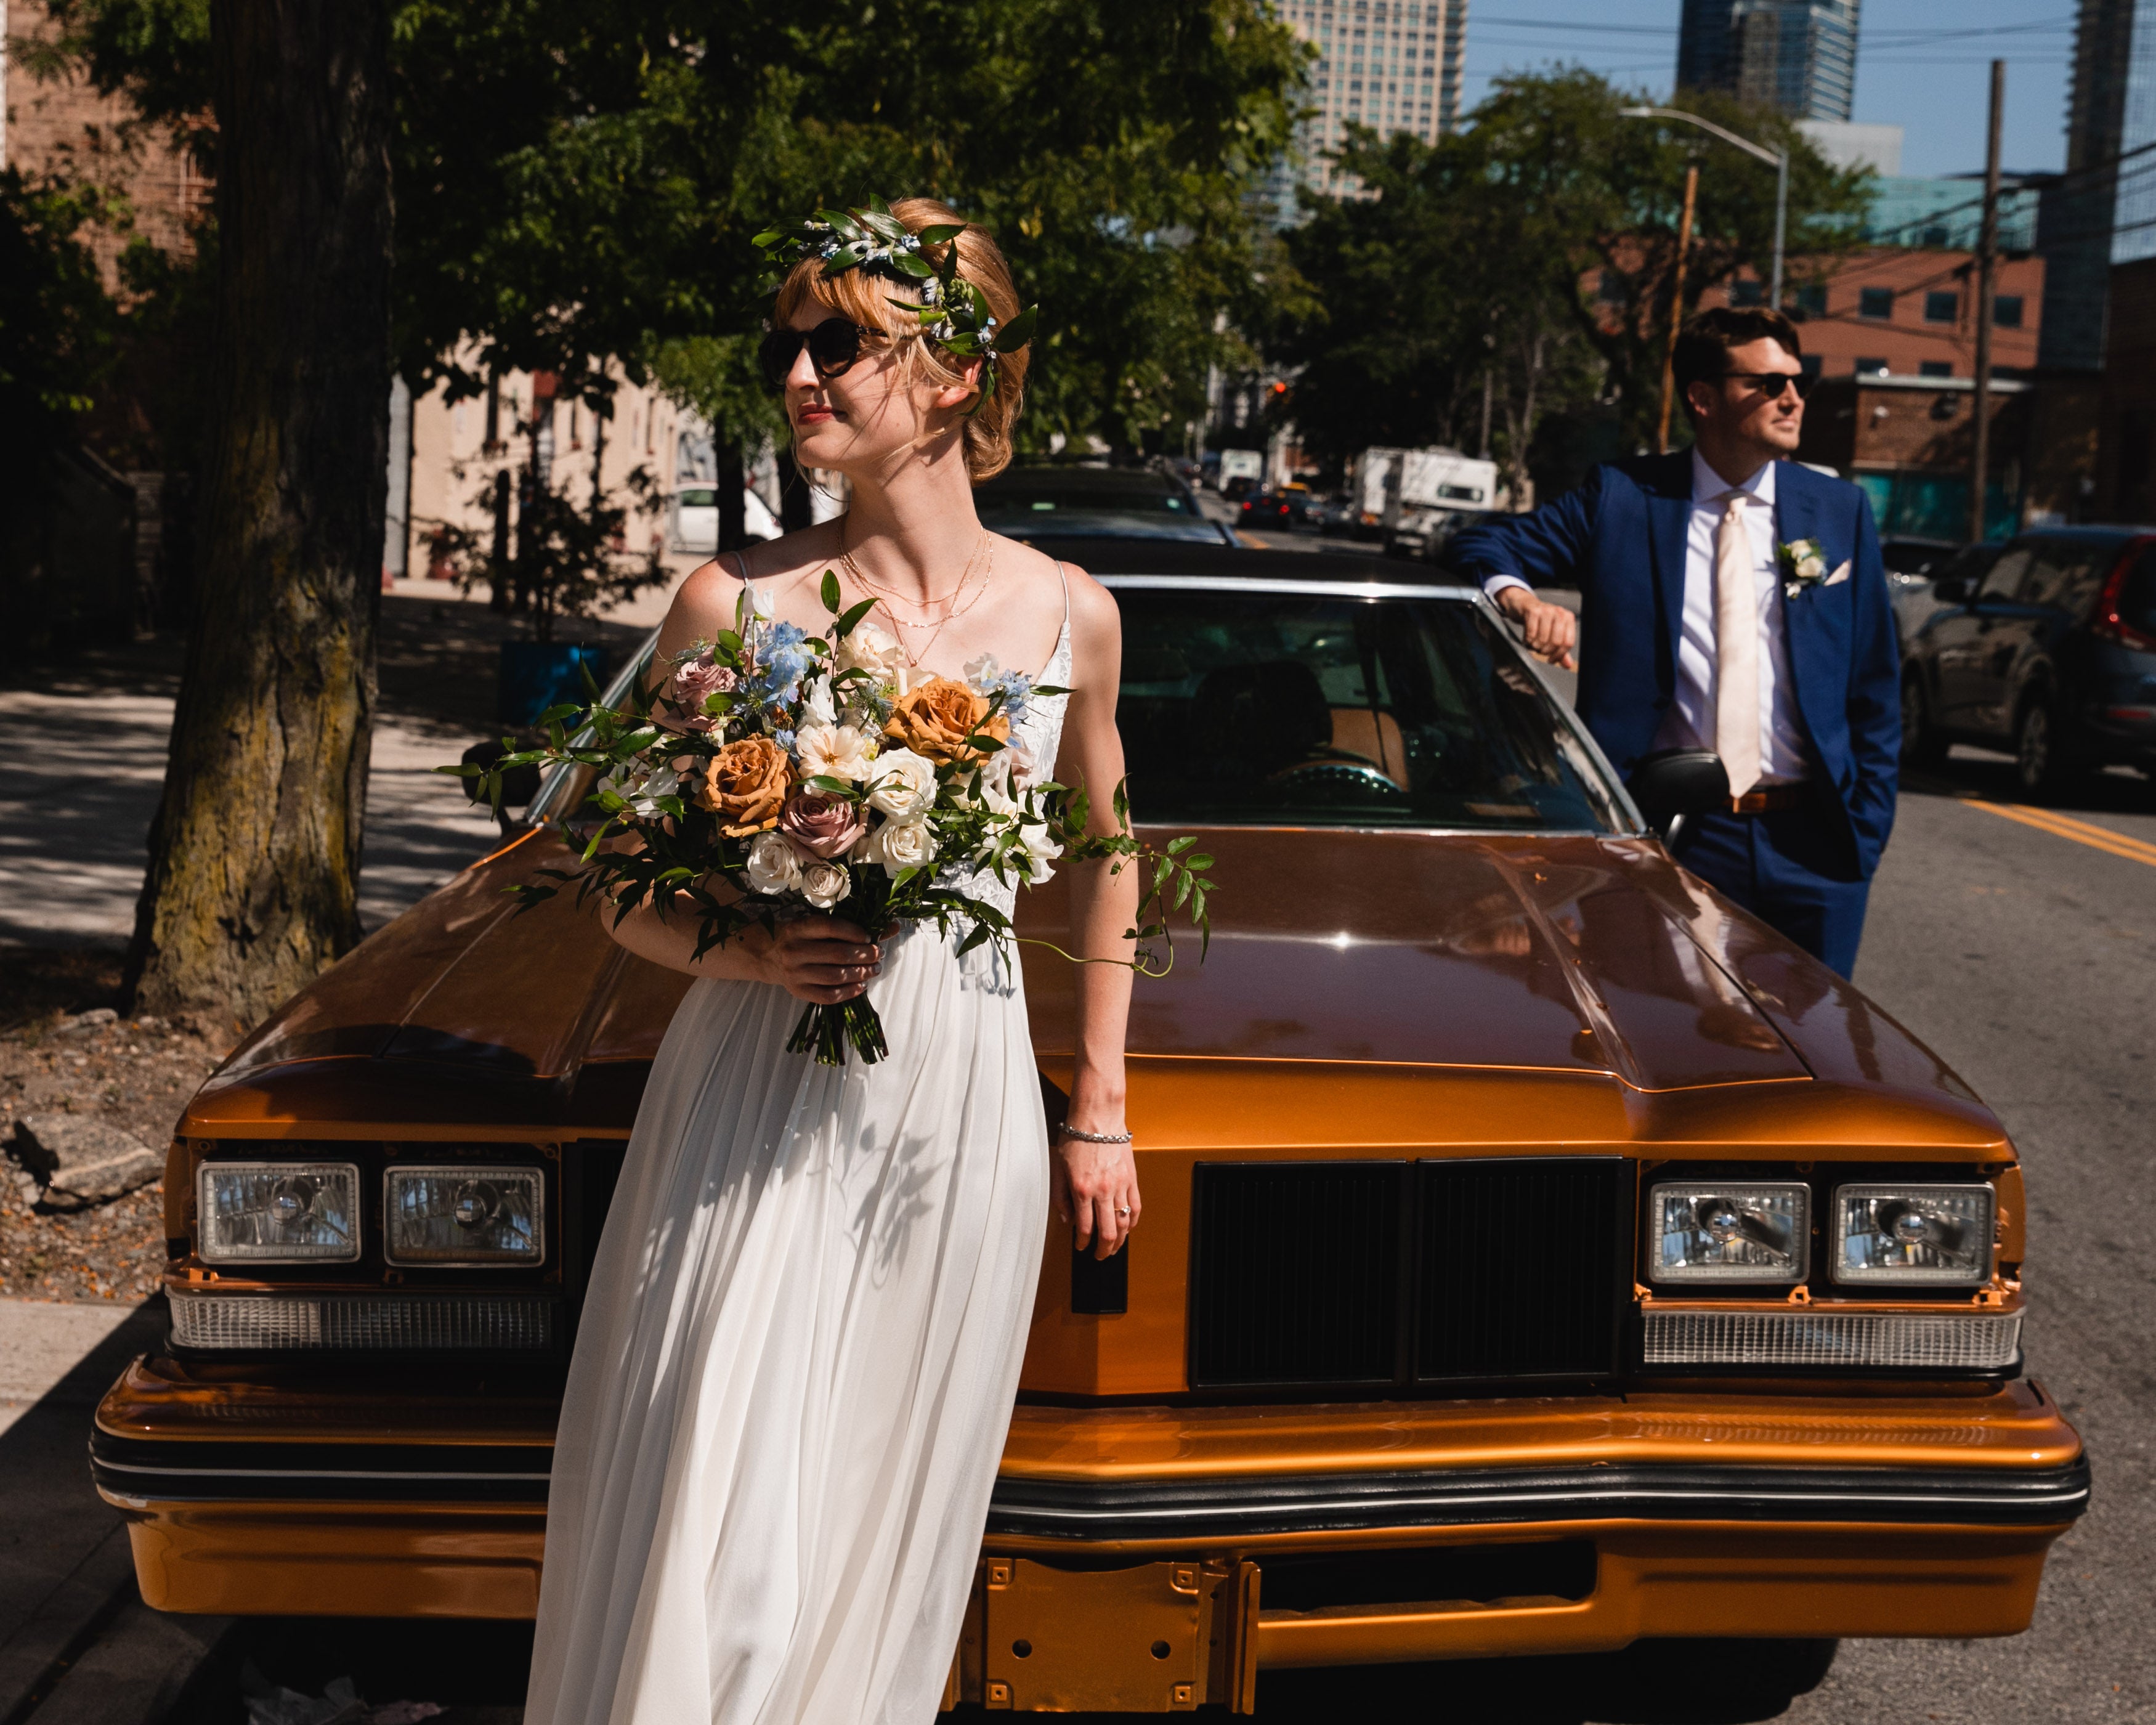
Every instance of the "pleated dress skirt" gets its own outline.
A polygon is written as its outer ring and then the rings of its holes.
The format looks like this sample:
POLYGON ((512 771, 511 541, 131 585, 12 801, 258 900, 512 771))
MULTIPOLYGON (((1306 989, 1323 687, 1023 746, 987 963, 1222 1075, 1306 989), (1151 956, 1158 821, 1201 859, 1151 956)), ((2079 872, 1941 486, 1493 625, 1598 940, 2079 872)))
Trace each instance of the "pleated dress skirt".
POLYGON ((527 1725, 927 1725, 944 1692, 1013 1405, 1038 1275, 1048 1196, 1048 1146, 1020 978, 990 947, 964 955, 929 924, 886 940, 882 973, 870 986, 891 1046, 885 1061, 830 1068, 784 1050, 802 1004, 773 984, 701 979, 688 991, 657 1055, 586 1296, 557 1441, 527 1725))

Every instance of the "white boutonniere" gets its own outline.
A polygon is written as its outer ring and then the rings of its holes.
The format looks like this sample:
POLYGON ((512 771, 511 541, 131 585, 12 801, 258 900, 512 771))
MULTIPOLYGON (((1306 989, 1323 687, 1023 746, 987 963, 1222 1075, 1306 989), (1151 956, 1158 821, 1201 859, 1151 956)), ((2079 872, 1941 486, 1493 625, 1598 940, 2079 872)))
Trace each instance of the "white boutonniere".
POLYGON ((1778 544, 1777 558, 1784 579, 1785 598, 1794 599, 1809 587, 1817 585, 1825 579, 1828 568, 1823 547, 1813 538, 1778 544))

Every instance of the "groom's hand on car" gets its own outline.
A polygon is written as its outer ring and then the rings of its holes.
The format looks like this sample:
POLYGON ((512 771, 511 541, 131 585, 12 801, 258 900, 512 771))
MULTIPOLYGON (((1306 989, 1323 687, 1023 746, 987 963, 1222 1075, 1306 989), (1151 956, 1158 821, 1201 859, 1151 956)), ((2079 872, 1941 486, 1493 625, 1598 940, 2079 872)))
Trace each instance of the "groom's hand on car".
POLYGON ((805 916, 781 922, 767 940, 761 957, 767 978, 803 1001, 827 1004, 840 1004, 858 997, 880 970, 880 949, 864 929, 850 922, 822 916, 805 916))
POLYGON ((1507 587, 1496 598, 1497 607, 1520 624, 1527 647, 1542 660, 1569 670, 1576 669, 1573 649, 1577 643, 1578 621, 1574 614, 1566 608, 1544 602, 1525 587, 1507 587))

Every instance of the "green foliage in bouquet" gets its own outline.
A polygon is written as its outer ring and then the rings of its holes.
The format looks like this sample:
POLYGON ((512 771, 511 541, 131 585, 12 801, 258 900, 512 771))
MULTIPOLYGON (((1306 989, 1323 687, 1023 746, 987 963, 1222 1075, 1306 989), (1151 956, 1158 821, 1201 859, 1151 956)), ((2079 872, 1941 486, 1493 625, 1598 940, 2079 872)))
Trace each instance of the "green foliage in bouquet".
MULTIPOLYGON (((753 588, 743 589, 734 627, 679 655, 652 685, 639 680, 625 709, 608 708, 591 685, 589 703, 560 705, 542 716, 542 746, 507 752, 490 766, 444 766, 440 772, 480 779, 498 809, 503 774, 521 767, 583 768, 593 776, 588 827, 559 826, 577 860, 511 889, 526 909, 568 886, 613 906, 616 924, 641 906, 696 923, 696 958, 748 930, 805 915, 843 916, 879 939, 904 922, 932 922, 965 952, 992 941, 1005 950, 1018 937, 1001 906, 966 889, 991 880, 1013 889, 1047 880, 1057 860, 1138 869, 1142 890, 1129 960, 1072 959, 1127 963, 1145 976, 1165 975, 1175 959, 1170 917, 1184 914, 1208 946, 1212 860, 1183 836, 1158 850, 1132 835, 1125 785, 1111 798, 1116 831, 1094 833, 1087 793, 1029 773, 1011 733, 1028 701, 1069 693, 978 660, 964 683, 936 675, 916 681, 895 642, 865 624, 873 600, 843 610, 836 575, 826 572, 821 594, 834 622, 824 637, 770 619, 753 588)), ((839 1065, 849 1045, 866 1063, 888 1052, 882 1024, 865 995, 842 1004, 808 1005, 788 1046, 839 1065)))

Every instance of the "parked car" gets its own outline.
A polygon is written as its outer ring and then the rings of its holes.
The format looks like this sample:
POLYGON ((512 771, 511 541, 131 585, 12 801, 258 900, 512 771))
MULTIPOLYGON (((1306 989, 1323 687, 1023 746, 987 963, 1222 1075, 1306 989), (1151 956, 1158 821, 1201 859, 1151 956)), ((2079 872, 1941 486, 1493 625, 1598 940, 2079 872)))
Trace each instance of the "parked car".
POLYGON ((1914 765, 1936 762, 1955 741, 2012 751, 2020 788, 2033 798, 2047 794, 2075 774, 2114 763, 2131 763, 2156 778, 2156 528, 2083 526, 2043 529, 2013 539, 1979 577, 1962 568, 1933 584, 1939 606, 1908 639, 1903 675, 1903 754, 1914 765))
POLYGON ((1240 501, 1237 520, 1239 528, 1291 531, 1295 525, 1296 507, 1281 492, 1270 488, 1260 488, 1248 492, 1240 501))
MULTIPOLYGON (((1147 1203, 1144 1230, 1114 1259, 1080 1258, 1051 1217, 1017 1405, 948 1697, 1013 1709, 1250 1710, 1261 1668, 1611 1650, 1643 1636, 1773 1639, 1685 1652, 1675 1690, 1712 1683, 1717 1708, 1817 1676, 1835 1637, 2010 1635, 2029 1623, 2048 1548, 2087 1502, 2082 1442, 2053 1399, 2022 1375, 2027 1201, 2015 1146, 1964 1082, 1865 995, 1675 866, 1599 751, 1481 594, 1362 557, 1095 538, 1042 544, 1091 565, 1120 603, 1126 646, 1120 711, 1145 819, 1203 838, 1217 860, 1211 955, 1140 986, 1131 1021, 1129 1108, 1147 1203)), ((537 825, 372 936, 243 1041, 187 1106, 167 1163, 169 1345, 130 1364, 95 1415, 97 1487, 126 1520, 143 1599, 161 1610, 234 1614, 530 1617, 536 1600, 552 1438, 567 1351, 649 1067, 687 979, 628 954, 570 894, 516 915, 502 890, 567 854, 537 825)), ((1045 1108, 1060 1108, 1073 1061, 1074 968, 1022 948, 1045 1108)), ((1028 896, 1025 932, 1068 940, 1062 882, 1028 896)), ((571 816, 585 786, 556 774, 530 816, 571 816)))
MULTIPOLYGON (((686 486, 673 493, 669 500, 667 536, 670 549, 694 554, 715 552, 718 544, 718 493, 713 486, 686 486)), ((744 525, 747 537, 752 542, 776 539, 782 531, 773 514, 752 487, 744 487, 744 525)))
POLYGON ((1926 620, 1943 607, 1938 593, 1940 587, 1959 583, 1964 590, 1973 591, 2006 548, 2005 542, 1984 542, 1964 546, 1928 564, 1927 573, 1888 573, 1889 595, 1896 621, 1898 640, 1906 658, 1911 644, 1926 620))
POLYGON ((1359 519, 1359 512, 1351 495, 1345 491, 1335 491, 1328 494, 1312 507, 1312 518, 1324 537, 1348 536, 1359 519))
POLYGON ((1066 538, 1135 538, 1187 541, 1211 545, 1233 544, 1229 531, 1204 516, 1195 495, 1180 475, 1163 466, 1119 466, 1043 463, 1014 465, 975 488, 973 499, 982 521, 997 531, 1025 541, 1044 533, 1066 538))
POLYGON ((1940 573, 1963 547, 1961 542, 1907 535, 1884 535, 1879 539, 1882 562, 1890 582, 1928 580, 1940 573))
POLYGON ((1316 495, 1305 482, 1290 481, 1278 488, 1281 497, 1288 505, 1290 524, 1295 527, 1311 524, 1312 511, 1317 504, 1316 495))

